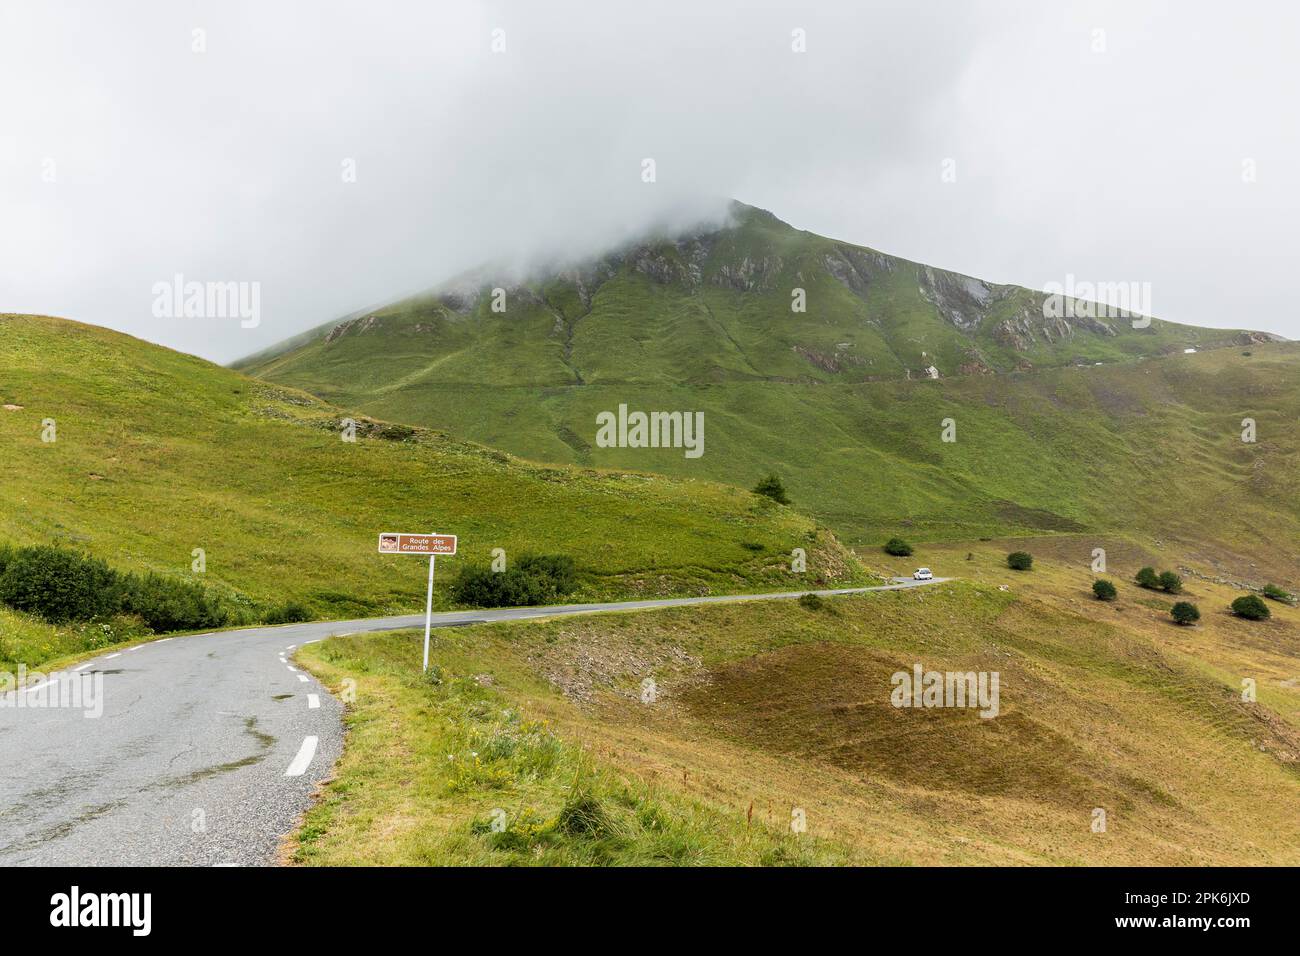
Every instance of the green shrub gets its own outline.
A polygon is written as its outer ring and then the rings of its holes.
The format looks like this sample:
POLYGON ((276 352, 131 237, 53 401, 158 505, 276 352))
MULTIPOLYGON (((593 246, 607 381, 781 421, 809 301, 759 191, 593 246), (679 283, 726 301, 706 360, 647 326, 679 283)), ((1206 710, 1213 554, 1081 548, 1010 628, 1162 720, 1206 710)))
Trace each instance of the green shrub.
POLYGON ((1019 571, 1026 571, 1032 569, 1033 558, 1029 553, 1021 551, 1016 551, 1007 555, 1007 564, 1009 568, 1019 571))
POLYGON ((1158 577, 1158 582, 1161 589, 1172 594, 1177 594, 1182 592, 1183 588, 1183 582, 1181 577, 1176 573, 1172 571, 1161 571, 1158 577))
POLYGON ((136 615, 153 631, 199 630, 221 627, 228 621, 228 615, 216 599, 210 596, 202 585, 195 582, 169 578, 152 573, 143 576, 127 575, 123 577, 123 595, 122 608, 125 612, 136 615))
POLYGON ((913 553, 913 547, 906 541, 898 537, 893 537, 887 541, 884 547, 885 552, 891 555, 898 556, 911 556, 913 553))
POLYGON ((1175 622, 1181 625, 1189 625, 1200 619, 1201 614, 1195 604, 1183 601, 1175 603, 1171 608, 1170 612, 1175 622))
POLYGON ((523 556, 513 567, 501 572, 494 572, 487 568, 468 566, 463 568, 452 587, 452 596, 457 603, 481 607, 503 607, 547 604, 572 591, 577 585, 575 565, 571 557, 560 555, 523 556))
POLYGON ((295 601, 290 601, 272 608, 263 615, 263 624, 276 625, 308 621, 313 618, 312 612, 304 605, 295 601))
POLYGON ((1271 613, 1265 602, 1256 595, 1252 594, 1239 597, 1231 603, 1231 610, 1237 616, 1250 620, 1262 620, 1270 617, 1271 613))
POLYGON ((1159 576, 1153 567, 1147 566, 1140 569, 1137 573, 1135 580, 1138 585, 1144 588, 1155 589, 1159 588, 1160 584, 1159 576))
POLYGON ((820 610, 826 605, 820 595, 810 592, 801 595, 797 603, 802 607, 809 610, 820 610))
POLYGON ((1104 601, 1112 601, 1116 599, 1117 595, 1117 589, 1114 583, 1105 579, 1097 579, 1092 586, 1092 590, 1097 598, 1104 601))
POLYGON ((548 593, 548 599, 567 594, 576 588, 577 584, 575 563, 572 557, 565 555, 523 555, 516 564, 517 570, 539 581, 548 593))
POLYGON ((757 483, 754 489, 753 493, 771 498, 781 504, 789 504, 790 500, 779 477, 775 473, 771 473, 757 483))
POLYGON ((49 546, 19 548, 9 554, 0 582, 0 601, 18 610, 36 614, 53 624, 109 618, 121 609, 123 587, 121 580, 105 562, 65 549, 49 546))
MULTIPOLYGON (((1262 590, 1265 597, 1288 604, 1294 604, 1296 600, 1294 595, 1279 586, 1270 583, 1265 585, 1262 590)), ((2 568, 3 557, 0 555, 0 568, 2 568)))

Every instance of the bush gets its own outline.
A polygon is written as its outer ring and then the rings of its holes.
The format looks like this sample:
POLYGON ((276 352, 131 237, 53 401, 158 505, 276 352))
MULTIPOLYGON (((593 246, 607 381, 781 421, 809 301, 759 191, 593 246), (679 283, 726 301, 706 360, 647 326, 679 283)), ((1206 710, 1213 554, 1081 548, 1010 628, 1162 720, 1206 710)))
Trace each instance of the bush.
POLYGON ((1138 585, 1144 588, 1155 589, 1159 588, 1160 584, 1159 576, 1153 567, 1148 566, 1140 569, 1137 573, 1135 580, 1138 585))
POLYGON ((1021 551, 1011 552, 1007 557, 1007 564, 1009 568, 1019 571, 1026 571, 1032 569, 1033 558, 1029 553, 1021 551))
POLYGON ((1175 603, 1171 609, 1171 614, 1175 622, 1181 625, 1189 625, 1200 619, 1200 613, 1198 608, 1194 604, 1187 602, 1181 601, 1175 603))
POLYGON ((176 579, 150 573, 143 576, 129 575, 123 577, 123 592, 122 609, 128 613, 137 615, 152 631, 199 630, 220 627, 227 623, 228 615, 215 598, 210 597, 202 585, 195 582, 176 579))
POLYGON ((1172 571, 1162 571, 1158 577, 1158 582, 1161 589, 1172 594, 1177 594, 1182 592, 1183 588, 1183 582, 1180 576, 1172 571))
POLYGON ((909 556, 913 554, 913 548, 909 543, 902 539, 897 537, 893 537, 887 541, 884 547, 885 552, 891 555, 898 556, 909 556))
POLYGON ((826 605, 820 595, 809 592, 800 596, 797 603, 803 608, 816 611, 821 609, 826 605))
POLYGON ((301 622, 311 620, 313 616, 312 612, 303 604, 293 601, 289 601, 266 612, 262 617, 263 624, 276 625, 301 622))
POLYGON ((1271 613, 1265 602, 1259 596, 1251 594, 1239 597, 1231 603, 1231 609, 1234 614, 1247 620, 1262 620, 1270 617, 1271 613))
POLYGON ((553 603, 557 598, 574 590, 577 584, 575 563, 571 557, 560 555, 523 556, 514 566, 503 572, 495 572, 483 567, 465 567, 452 586, 452 596, 457 603, 482 607, 508 607, 553 603))
POLYGON ((781 504, 789 504, 790 500, 779 477, 775 473, 771 473, 757 483, 754 489, 753 493, 771 498, 781 504))
POLYGON ((1105 579, 1097 579, 1092 586, 1092 590, 1097 598, 1104 601, 1112 601, 1116 599, 1117 595, 1117 589, 1113 582, 1105 579))
POLYGON ((120 610, 122 599, 122 582, 105 562, 57 547, 38 546, 22 548, 9 552, 0 581, 0 601, 16 609, 36 614, 53 624, 109 618, 120 610))
MULTIPOLYGON (((1291 593, 1276 585, 1271 583, 1265 585, 1262 590, 1264 596, 1274 600, 1289 604, 1294 604, 1296 599, 1291 593)), ((3 566, 3 556, 0 554, 0 570, 3 566)))

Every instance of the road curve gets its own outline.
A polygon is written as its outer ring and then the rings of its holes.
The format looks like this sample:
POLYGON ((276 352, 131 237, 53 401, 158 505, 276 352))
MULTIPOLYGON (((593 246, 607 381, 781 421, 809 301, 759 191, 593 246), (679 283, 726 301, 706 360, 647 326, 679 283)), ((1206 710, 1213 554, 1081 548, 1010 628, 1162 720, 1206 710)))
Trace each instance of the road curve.
MULTIPOLYGON (((273 862, 278 843, 310 803, 314 787, 328 775, 342 748, 341 705, 312 678, 291 663, 295 648, 331 635, 421 627, 423 614, 254 628, 165 639, 110 653, 0 698, 0 865, 259 865, 273 862), (56 700, 62 691, 64 706, 31 706, 56 700)), ((439 627, 564 615, 756 600, 792 599, 808 591, 435 613, 432 623, 439 627)), ((886 586, 814 591, 823 596, 917 587, 950 579, 938 578, 929 583, 900 579, 886 586)))

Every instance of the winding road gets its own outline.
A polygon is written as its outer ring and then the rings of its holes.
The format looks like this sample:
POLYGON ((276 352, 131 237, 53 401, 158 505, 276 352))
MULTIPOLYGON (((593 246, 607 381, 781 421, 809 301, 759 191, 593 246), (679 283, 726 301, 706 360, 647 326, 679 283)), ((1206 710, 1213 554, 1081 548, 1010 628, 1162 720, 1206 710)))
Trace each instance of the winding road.
MULTIPOLYGON (((104 655, 0 697, 0 865, 257 865, 274 863, 279 840, 293 829, 318 783, 327 777, 343 746, 342 705, 292 660, 295 649, 333 635, 423 627, 424 614, 394 617, 262 627, 162 639, 104 655), (31 706, 60 697, 80 706, 31 706)), ((436 627, 609 611, 623 611, 739 601, 793 599, 808 591, 450 612, 433 615, 436 627)), ((950 580, 938 577, 926 583, 897 578, 891 586, 813 591, 824 596, 916 587, 950 580)))

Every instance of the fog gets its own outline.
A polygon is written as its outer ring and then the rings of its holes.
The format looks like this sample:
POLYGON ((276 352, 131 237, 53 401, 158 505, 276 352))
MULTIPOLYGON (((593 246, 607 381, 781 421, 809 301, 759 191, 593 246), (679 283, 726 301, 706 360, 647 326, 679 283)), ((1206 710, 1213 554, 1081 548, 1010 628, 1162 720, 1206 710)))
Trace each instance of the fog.
POLYGON ((1295 4, 863 2, 448 3, 6 2, 0 10, 0 310, 52 314, 108 326, 224 363, 315 325, 434 285, 481 262, 583 257, 657 226, 717 217, 729 196, 767 209, 796 226, 988 279, 1034 286, 1067 281, 1149 283, 1154 314, 1190 324, 1260 328, 1300 338, 1300 315, 1291 304, 1292 267, 1300 258, 1296 55, 1300 13, 1295 4), (156 287, 176 280, 256 285, 261 305, 256 323, 158 308, 156 287))

